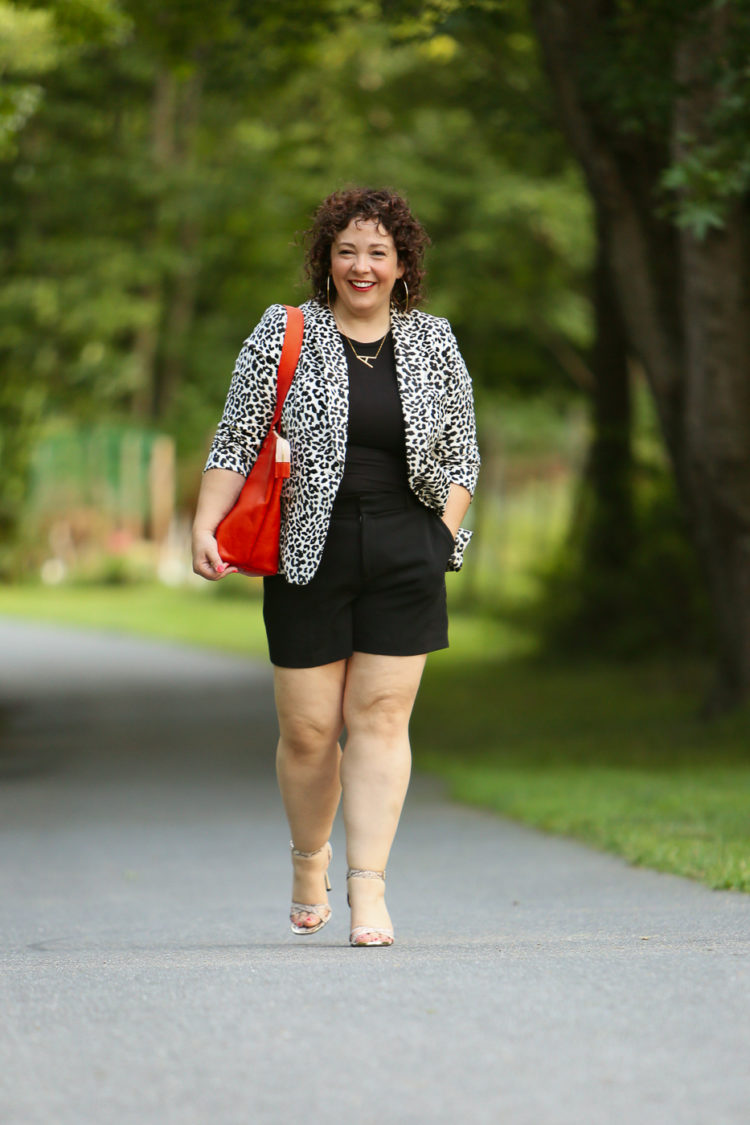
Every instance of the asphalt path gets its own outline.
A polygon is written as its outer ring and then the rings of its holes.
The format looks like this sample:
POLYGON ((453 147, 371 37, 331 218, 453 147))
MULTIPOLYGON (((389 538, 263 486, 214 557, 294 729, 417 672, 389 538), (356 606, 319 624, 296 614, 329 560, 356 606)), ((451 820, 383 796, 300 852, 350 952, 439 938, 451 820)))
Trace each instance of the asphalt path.
POLYGON ((287 925, 290 878, 288 839, 273 772, 274 720, 269 672, 255 663, 178 646, 14 622, 0 619, 0 968, 0 1121, 6 1125, 233 1125, 322 1121, 355 1125, 461 1122, 518 1125, 747 1125, 750 1117, 750 896, 713 892, 689 881, 632 868, 611 857, 451 803, 431 779, 414 778, 389 868, 389 900, 398 942, 390 949, 349 949, 341 832, 333 834, 333 919, 318 935, 295 939, 287 925))

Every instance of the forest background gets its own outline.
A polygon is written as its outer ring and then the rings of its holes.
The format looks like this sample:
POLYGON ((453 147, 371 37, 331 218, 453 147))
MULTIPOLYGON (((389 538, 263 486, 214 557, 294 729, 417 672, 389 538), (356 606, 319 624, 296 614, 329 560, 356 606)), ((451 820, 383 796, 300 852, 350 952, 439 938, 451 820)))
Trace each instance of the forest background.
MULTIPOLYGON (((475 505, 471 565, 451 592, 455 606, 483 620, 476 647, 496 657, 498 628, 514 649, 583 660, 625 658, 652 683, 668 670, 689 713, 737 712, 750 692, 750 417, 747 277, 750 92, 750 14, 746 3, 516 0, 274 3, 195 0, 154 5, 135 0, 0 1, 0 365, 0 572, 6 585, 126 583, 157 573, 171 585, 185 580, 185 535, 206 451, 240 343, 270 302, 304 300, 300 238, 317 203, 333 188, 351 183, 395 186, 404 192, 431 235, 428 309, 450 318, 475 381, 484 468, 475 505)), ((595 693, 630 699, 644 688, 597 681, 595 693)))

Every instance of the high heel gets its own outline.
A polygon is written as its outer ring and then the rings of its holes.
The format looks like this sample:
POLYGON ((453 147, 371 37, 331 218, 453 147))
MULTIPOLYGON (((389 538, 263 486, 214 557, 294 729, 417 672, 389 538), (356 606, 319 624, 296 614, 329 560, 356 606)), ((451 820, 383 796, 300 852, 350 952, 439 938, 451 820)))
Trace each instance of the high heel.
MULTIPOLYGON (((356 947, 375 946, 379 947, 390 946, 394 943, 394 930, 377 926, 360 925, 352 928, 350 935, 350 945, 356 947), (360 940, 367 935, 373 936, 375 940, 360 940)), ((385 883, 385 871, 379 871, 348 868, 346 879, 357 878, 378 879, 385 883)), ((351 906, 350 898, 347 891, 347 904, 351 906)))
MULTIPOLYGON (((292 901, 290 912, 290 924, 292 932, 297 935, 304 935, 316 933, 325 926, 330 919, 332 912, 328 903, 306 904, 292 901), (293 916, 297 914, 312 914, 320 920, 312 926, 300 926, 293 921, 293 916)), ((325 887, 327 891, 331 891, 331 885, 327 870, 332 858, 332 849, 329 841, 314 852, 304 852, 294 847, 293 841, 289 841, 293 857, 309 859, 317 856, 326 849, 328 853, 328 862, 324 871, 325 887)))

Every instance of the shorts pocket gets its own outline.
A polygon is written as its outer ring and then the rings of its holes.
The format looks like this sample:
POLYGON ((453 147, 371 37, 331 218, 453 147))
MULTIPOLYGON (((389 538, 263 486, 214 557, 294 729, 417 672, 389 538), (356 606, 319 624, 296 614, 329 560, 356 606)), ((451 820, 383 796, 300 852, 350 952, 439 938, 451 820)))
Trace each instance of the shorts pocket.
POLYGON ((432 512, 434 520, 437 524, 447 546, 449 546, 451 553, 455 546, 455 540, 451 531, 440 515, 436 512, 432 512))

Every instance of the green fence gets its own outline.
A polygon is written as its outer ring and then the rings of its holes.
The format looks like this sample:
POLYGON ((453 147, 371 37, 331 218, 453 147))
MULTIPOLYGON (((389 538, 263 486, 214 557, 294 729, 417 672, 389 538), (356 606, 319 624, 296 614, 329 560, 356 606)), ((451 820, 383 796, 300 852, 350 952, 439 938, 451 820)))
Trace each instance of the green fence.
POLYGON ((170 437, 146 429, 116 425, 99 424, 86 427, 69 428, 48 434, 37 447, 33 460, 29 512, 34 521, 48 523, 57 518, 83 518, 86 513, 109 531, 121 529, 138 538, 161 539, 167 532, 174 508, 174 446, 170 437))

